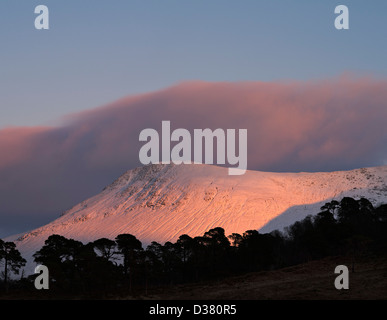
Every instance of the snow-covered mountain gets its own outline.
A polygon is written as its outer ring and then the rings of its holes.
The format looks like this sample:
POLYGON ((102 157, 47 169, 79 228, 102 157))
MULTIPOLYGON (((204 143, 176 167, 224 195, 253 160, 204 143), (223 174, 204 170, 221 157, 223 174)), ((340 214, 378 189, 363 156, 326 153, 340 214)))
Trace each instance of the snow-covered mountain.
POLYGON ((349 171, 310 173, 270 173, 249 170, 242 176, 229 176, 227 168, 202 164, 168 165, 157 164, 136 168, 125 173, 100 193, 75 206, 51 223, 26 233, 8 237, 5 241, 14 241, 22 255, 28 262, 25 270, 28 275, 33 269, 32 254, 41 248, 48 237, 54 233, 86 243, 103 237, 114 239, 118 234, 127 233, 135 235, 145 246, 152 241, 163 243, 167 241, 174 241, 182 234, 193 236, 202 235, 211 228, 223 227, 227 235, 253 229, 265 232, 283 228, 308 215, 318 213, 321 206, 333 199, 339 200, 346 195, 355 198, 366 197, 375 205, 387 202, 387 166, 360 169, 349 171))

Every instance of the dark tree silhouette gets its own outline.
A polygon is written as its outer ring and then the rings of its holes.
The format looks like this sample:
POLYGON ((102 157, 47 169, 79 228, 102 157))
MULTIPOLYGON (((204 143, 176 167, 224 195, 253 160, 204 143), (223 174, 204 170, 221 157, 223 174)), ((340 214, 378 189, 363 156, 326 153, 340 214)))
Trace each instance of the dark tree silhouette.
POLYGON ((382 222, 387 222, 387 204, 383 204, 381 205, 375 209, 375 212, 376 220, 382 222))
POLYGON ((163 252, 163 246, 157 242, 153 241, 148 245, 145 251, 145 258, 147 277, 159 285, 164 279, 164 267, 162 258, 163 252))
POLYGON ((68 239, 60 235, 54 234, 49 237, 42 248, 33 255, 35 262, 40 263, 48 267, 50 274, 50 280, 54 285, 60 289, 75 291, 80 290, 78 289, 86 290, 86 285, 90 279, 91 275, 90 270, 92 270, 91 265, 95 262, 96 255, 91 246, 85 246, 82 242, 72 239, 68 239))
POLYGON ((13 273, 18 274, 20 268, 26 264, 26 260, 22 257, 20 253, 16 248, 15 243, 11 242, 5 242, 0 239, 0 261, 2 261, 4 266, 4 282, 5 290, 8 291, 8 283, 9 271, 12 271, 13 273))
POLYGON ((224 229, 220 227, 215 227, 217 228, 210 229, 207 233, 206 231, 203 238, 205 245, 216 248, 223 249, 227 248, 231 245, 228 239, 225 235, 225 231, 224 229))
POLYGON ((340 204, 338 201, 334 200, 331 200, 333 201, 324 204, 321 208, 322 212, 327 212, 331 213, 333 217, 334 217, 336 213, 338 208, 339 208, 340 204))
POLYGON ((74 261, 78 253, 83 245, 81 242, 75 240, 64 238, 66 237, 59 235, 55 234, 48 237, 43 247, 33 255, 35 262, 41 263, 49 267, 50 271, 55 271, 59 266, 59 270, 63 262, 74 261))
POLYGON ((95 248, 102 258, 103 258, 107 261, 112 261, 115 259, 113 258, 116 253, 116 242, 112 240, 105 238, 100 238, 91 243, 94 249, 95 248))
POLYGON ((340 204, 338 212, 338 218, 339 222, 346 222, 351 220, 359 214, 359 202, 354 199, 350 197, 344 197, 340 202, 340 204))
POLYGON ((119 234, 115 239, 118 248, 118 252, 123 256, 123 268, 125 277, 129 274, 129 290, 132 291, 133 274, 134 274, 137 262, 137 259, 139 251, 143 250, 142 244, 134 235, 128 234, 119 234))
POLYGON ((194 242, 193 238, 192 238, 186 234, 182 234, 178 239, 176 243, 177 252, 179 255, 182 262, 182 268, 181 266, 182 272, 182 281, 185 282, 187 278, 187 275, 189 267, 188 261, 192 258, 193 252, 194 242))
POLYGON ((238 233, 233 233, 227 237, 230 239, 231 243, 232 246, 235 247, 239 247, 243 241, 243 237, 238 233))
POLYGON ((186 234, 182 234, 178 239, 176 243, 177 247, 181 250, 178 251, 181 252, 181 258, 184 265, 187 261, 187 260, 192 253, 193 243, 193 239, 189 236, 186 234))
POLYGON ((374 214, 375 210, 374 206, 372 204, 368 199, 364 198, 359 198, 361 199, 357 200, 359 206, 359 210, 362 215, 367 215, 369 216, 374 214))
POLYGON ((225 230, 219 226, 215 228, 211 229, 205 233, 201 240, 205 248, 205 255, 207 263, 206 267, 208 272, 213 275, 226 272, 228 264, 229 264, 230 242, 225 234, 225 230))

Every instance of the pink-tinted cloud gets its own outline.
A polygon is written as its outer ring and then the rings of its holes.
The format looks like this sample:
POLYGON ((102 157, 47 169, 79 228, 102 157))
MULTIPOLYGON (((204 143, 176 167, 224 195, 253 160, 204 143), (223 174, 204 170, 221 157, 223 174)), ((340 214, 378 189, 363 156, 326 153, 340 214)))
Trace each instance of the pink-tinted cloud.
POLYGON ((185 128, 191 131, 198 128, 248 129, 248 169, 273 171, 317 171, 351 169, 356 167, 380 165, 387 159, 387 81, 370 78, 353 78, 347 77, 310 82, 281 82, 275 83, 253 82, 227 83, 187 82, 156 92, 125 98, 103 107, 67 116, 60 127, 14 128, 0 130, 0 204, 0 224, 11 217, 29 213, 45 217, 50 220, 64 210, 100 190, 123 172, 139 165, 138 152, 143 143, 138 142, 139 133, 146 128, 161 129, 161 120, 170 120, 172 129, 185 128))

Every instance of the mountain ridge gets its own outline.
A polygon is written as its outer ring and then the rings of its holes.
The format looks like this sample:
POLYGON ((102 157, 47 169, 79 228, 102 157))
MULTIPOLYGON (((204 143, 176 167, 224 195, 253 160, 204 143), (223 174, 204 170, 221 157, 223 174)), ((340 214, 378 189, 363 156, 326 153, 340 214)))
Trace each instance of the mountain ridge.
POLYGON ((28 261, 26 269, 31 270, 32 254, 40 249, 50 234, 58 234, 84 242, 89 242, 103 237, 114 239, 118 234, 127 233, 135 235, 145 246, 152 241, 163 242, 176 240, 182 234, 193 236, 202 235, 211 228, 218 227, 224 228, 227 235, 253 229, 265 232, 280 230, 310 214, 317 214, 323 204, 334 199, 338 200, 347 195, 355 198, 366 197, 375 205, 387 202, 387 166, 373 167, 344 171, 326 172, 274 173, 248 170, 243 176, 228 176, 227 168, 203 164, 175 165, 154 164, 129 170, 108 185, 98 194, 72 207, 52 222, 28 232, 6 238, 6 241, 14 241, 22 254, 28 261))

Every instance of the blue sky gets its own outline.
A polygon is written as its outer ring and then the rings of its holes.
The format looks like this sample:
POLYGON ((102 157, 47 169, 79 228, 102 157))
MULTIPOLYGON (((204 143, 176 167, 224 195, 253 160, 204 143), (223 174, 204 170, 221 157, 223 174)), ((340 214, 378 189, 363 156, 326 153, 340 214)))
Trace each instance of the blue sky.
POLYGON ((387 79, 387 1, 342 0, 239 0, 65 0, 0 0, 0 150, 0 235, 16 233, 51 220, 64 210, 98 192, 123 172, 134 167, 138 158, 138 132, 150 123, 160 123, 166 116, 175 119, 174 125, 182 127, 216 127, 233 128, 249 124, 249 133, 255 140, 249 160, 250 169, 274 171, 338 170, 385 164, 387 135, 385 130, 387 79), (160 93, 144 95, 136 110, 129 101, 103 109, 94 109, 129 95, 151 92, 191 80, 212 82, 265 81, 250 88, 250 99, 245 99, 246 89, 229 83, 223 90, 224 84, 207 83, 203 86, 177 86, 160 93), (350 30, 334 29, 335 7, 341 3, 349 7, 350 30), (46 5, 50 12, 50 30, 35 30, 36 5, 46 5), (62 116, 90 109, 87 114, 70 117, 69 124, 49 129, 40 127, 59 124, 62 116), (308 86, 282 87, 281 80, 304 80, 308 86), (261 119, 255 111, 267 108, 272 117, 261 119), (355 77, 339 77, 348 72, 355 77), (27 126, 31 128, 5 128, 13 126, 27 126), (311 88, 312 80, 319 80, 311 88))
POLYGON ((102 1, 98 0, 66 1, 49 0, 29 1, 1 0, 0 5, 0 84, 0 127, 46 125, 54 124, 62 115, 103 105, 127 95, 160 89, 186 80, 225 81, 273 81, 287 79, 305 80, 330 78, 348 72, 386 78, 387 66, 385 59, 387 55, 387 1, 325 1, 247 0, 236 1, 222 0, 148 0, 102 1), (39 31, 34 29, 34 7, 40 4, 46 5, 50 11, 50 31, 39 31), (350 15, 350 29, 339 31, 334 28, 334 8, 340 4, 348 5, 350 15))

